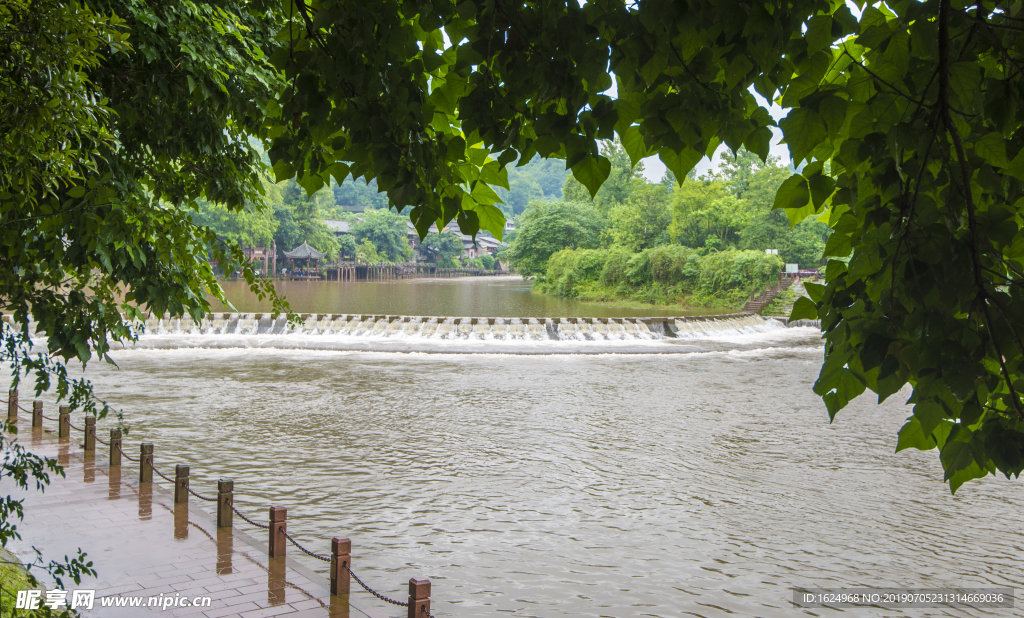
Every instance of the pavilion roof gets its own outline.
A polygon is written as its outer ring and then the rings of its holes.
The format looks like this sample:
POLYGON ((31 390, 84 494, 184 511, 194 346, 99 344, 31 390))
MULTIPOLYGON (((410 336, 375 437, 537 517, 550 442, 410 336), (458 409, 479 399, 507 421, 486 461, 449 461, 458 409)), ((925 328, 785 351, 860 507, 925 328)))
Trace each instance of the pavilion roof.
POLYGON ((310 246, 305 241, 302 244, 291 251, 283 253, 286 257, 294 259, 313 259, 318 260, 323 259, 326 255, 326 253, 322 253, 310 246))

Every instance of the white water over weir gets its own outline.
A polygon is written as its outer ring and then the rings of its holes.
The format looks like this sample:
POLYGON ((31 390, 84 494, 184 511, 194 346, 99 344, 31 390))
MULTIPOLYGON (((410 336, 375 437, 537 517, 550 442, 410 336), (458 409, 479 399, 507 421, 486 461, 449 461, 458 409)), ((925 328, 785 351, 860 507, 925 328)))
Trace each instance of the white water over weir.
MULTIPOLYGON (((719 349, 715 341, 728 342, 729 350, 744 345, 756 346, 765 340, 796 330, 807 330, 812 337, 817 329, 788 329, 784 321, 752 314, 735 314, 712 316, 619 318, 564 317, 560 318, 447 317, 332 314, 299 314, 300 322, 290 324, 285 315, 269 313, 214 313, 197 322, 193 319, 149 316, 139 330, 137 342, 111 342, 112 349, 249 348, 338 351, 350 350, 441 353, 574 354, 634 353, 678 353, 719 349)), ((30 321, 29 330, 41 339, 46 336, 30 321)), ((3 316, 3 321, 20 329, 9 316, 3 316)), ((817 324, 796 323, 791 326, 813 326, 817 324)))
POLYGON ((212 314, 198 323, 190 318, 149 317, 146 321, 146 335, 339 335, 355 337, 383 337, 437 339, 554 340, 596 341, 629 340, 700 337, 725 331, 750 332, 766 331, 781 327, 779 323, 756 315, 738 314, 720 316, 631 318, 496 318, 315 314, 300 314, 301 324, 289 324, 285 315, 246 313, 242 314, 212 314))

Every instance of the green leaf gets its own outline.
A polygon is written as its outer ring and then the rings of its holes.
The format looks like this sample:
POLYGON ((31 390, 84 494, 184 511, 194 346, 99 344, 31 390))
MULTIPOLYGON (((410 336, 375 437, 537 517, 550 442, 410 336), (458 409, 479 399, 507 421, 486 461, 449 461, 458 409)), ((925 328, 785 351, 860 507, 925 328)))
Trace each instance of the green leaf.
POLYGON ((704 156, 692 148, 686 147, 680 154, 668 148, 663 148, 659 153, 659 157, 666 167, 672 171, 680 182, 685 179, 687 175, 696 165, 701 159, 704 156))
POLYGON ((807 53, 811 55, 830 46, 833 40, 832 33, 832 17, 829 15, 817 15, 808 20, 807 30, 804 38, 807 44, 807 53))
POLYGON ((794 227, 806 218, 815 214, 816 210, 811 201, 810 192, 807 181, 801 174, 794 174, 782 184, 776 194, 772 209, 784 209, 792 227, 794 227))
POLYGON ((600 156, 586 155, 582 160, 571 168, 573 176, 588 189, 592 198, 595 197, 600 187, 608 177, 610 173, 611 167, 610 161, 606 157, 600 156))
POLYGON ((786 117, 779 121, 779 125, 783 132, 785 138, 785 142, 789 147, 794 165, 799 165, 815 147, 828 139, 828 131, 825 123, 821 116, 813 110, 808 108, 799 108, 791 111, 786 117))
POLYGON ((801 296, 796 301, 793 306, 789 320, 790 322, 803 319, 816 320, 819 318, 818 310, 814 302, 809 297, 801 296))
POLYGON ((74 186, 67 192, 70 197, 75 198, 80 198, 86 194, 86 188, 81 186, 74 186))
POLYGON ((947 416, 945 411, 940 404, 934 401, 922 401, 915 405, 913 411, 914 416, 918 421, 921 426, 923 431, 930 436, 935 429, 947 416))
POLYGON ((959 97, 963 105, 969 105, 973 99, 975 90, 980 87, 982 76, 982 70, 980 65, 974 62, 958 62, 950 65, 950 75, 949 82, 952 89, 959 97))
POLYGON ((350 169, 348 165, 342 162, 337 162, 328 167, 328 172, 335 180, 339 185, 343 183, 348 176, 350 169))
POLYGON ((810 298, 813 302, 818 303, 822 302, 826 286, 809 282, 804 282, 804 287, 810 298))
POLYGON ((925 432, 921 426, 919 420, 915 417, 911 417, 898 432, 898 439, 896 453, 909 448, 915 448, 919 450, 925 451, 933 449, 937 447, 935 440, 931 437, 931 432, 925 432))
POLYGON ((749 134, 744 143, 746 149, 759 156, 762 160, 766 160, 770 153, 771 142, 773 135, 771 130, 766 127, 760 127, 749 134))
POLYGON ((816 212, 822 207, 833 193, 835 188, 835 180, 827 175, 817 174, 808 179, 808 183, 810 190, 811 200, 816 212))
POLYGON ((485 183, 481 182, 476 182, 472 190, 471 194, 473 198, 477 203, 485 205, 490 205, 501 202, 500 198, 492 188, 485 183))
POLYGON ((480 180, 490 185, 499 186, 509 191, 508 173, 506 169, 500 166, 499 162, 493 161, 489 161, 484 164, 480 170, 480 180))
POLYGON ((622 144, 630 158, 631 165, 635 167, 642 159, 650 155, 638 126, 630 126, 625 132, 620 135, 622 144))
POLYGON ((975 142, 975 153, 987 161, 990 165, 1001 168, 1009 167, 1006 152, 1006 141, 1002 134, 997 132, 990 132, 975 142))
POLYGON ((476 215, 479 228, 489 231, 495 238, 501 241, 506 222, 506 218, 500 209, 494 206, 487 204, 478 204, 471 209, 476 215))

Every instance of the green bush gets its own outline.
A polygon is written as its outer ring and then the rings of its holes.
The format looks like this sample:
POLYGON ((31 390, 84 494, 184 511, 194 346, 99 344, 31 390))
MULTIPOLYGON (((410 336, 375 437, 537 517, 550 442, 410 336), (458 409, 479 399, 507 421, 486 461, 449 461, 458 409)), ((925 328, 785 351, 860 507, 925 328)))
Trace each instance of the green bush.
POLYGON ((479 259, 485 269, 489 270, 493 269, 496 261, 495 258, 488 254, 482 254, 479 259))
POLYGON ((608 251, 599 279, 601 284, 608 286, 615 286, 626 282, 628 263, 633 254, 626 249, 621 247, 614 247, 608 251))
POLYGON ((777 256, 751 250, 743 251, 736 250, 711 253, 700 258, 699 288, 704 295, 715 295, 725 292, 740 291, 746 293, 765 288, 770 280, 777 278, 783 264, 782 260, 777 256))
POLYGON ((679 245, 658 246, 649 250, 649 259, 651 270, 651 277, 654 282, 671 285, 688 282, 695 279, 699 274, 699 257, 695 251, 679 245))
POLYGON ((651 304, 684 303, 693 306, 716 307, 732 307, 740 304, 750 292, 763 290, 767 284, 778 276, 782 263, 778 256, 769 256, 759 251, 731 251, 706 253, 677 245, 653 247, 636 254, 619 246, 604 251, 600 249, 562 250, 552 255, 548 263, 545 279, 536 284, 538 290, 565 298, 583 298, 587 300, 608 300, 629 299, 651 304))

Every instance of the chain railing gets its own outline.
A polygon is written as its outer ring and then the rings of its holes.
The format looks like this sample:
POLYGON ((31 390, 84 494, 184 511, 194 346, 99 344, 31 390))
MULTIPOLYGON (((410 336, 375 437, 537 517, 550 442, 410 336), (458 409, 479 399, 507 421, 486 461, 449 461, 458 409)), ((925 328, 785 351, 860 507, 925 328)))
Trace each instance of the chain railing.
MULTIPOLYGON (((139 459, 128 455, 121 446, 120 438, 107 442, 97 435, 93 424, 93 438, 114 450, 130 462, 139 463, 145 459, 145 465, 163 480, 179 488, 178 480, 165 475, 152 463, 152 445, 145 445, 139 459), (149 446, 149 452, 144 449, 149 446)), ((222 503, 247 523, 259 529, 270 530, 272 524, 266 525, 258 523, 245 515, 229 500, 225 502, 216 497, 210 497, 199 494, 190 487, 187 481, 188 477, 186 472, 184 485, 180 487, 194 497, 207 502, 218 502, 218 526, 220 526, 220 511, 222 503)), ((401 607, 409 607, 409 602, 397 601, 370 588, 350 567, 346 561, 342 566, 345 572, 349 575, 366 591, 381 601, 401 607)), ((315 559, 330 564, 334 561, 332 557, 318 554, 304 547, 281 527, 280 532, 286 540, 303 553, 315 559)), ((52 421, 66 423, 69 427, 83 433, 87 432, 71 423, 69 419, 53 418, 42 415, 40 410, 37 416, 52 421)), ((34 414, 38 413, 26 409, 16 401, 15 405, 22 410, 34 414)), ((417 603, 423 602, 429 608, 429 598, 423 599, 416 598, 417 603)), ((430 618, 435 618, 428 608, 425 614, 430 618)), ((62 408, 60 416, 67 417, 67 412, 62 408)), ((9 405, 9 401, 0 401, 9 405)), ((176 496, 175 502, 179 502, 176 496)), ((410 596, 410 602, 414 597, 410 596)))
POLYGON ((401 602, 385 596, 372 589, 368 586, 347 566, 344 566, 346 570, 361 587, 368 592, 379 599, 394 605, 404 607, 408 607, 408 602, 401 602))
MULTIPOLYGON (((248 523, 260 529, 269 530, 269 525, 263 525, 256 522, 252 520, 247 517, 242 513, 232 504, 230 509, 241 518, 248 523)), ((305 549, 301 547, 296 544, 297 547, 304 550, 305 549)))
POLYGON ((130 461, 134 463, 137 463, 141 460, 132 457, 126 454, 122 448, 121 449, 120 445, 116 445, 117 450, 121 453, 122 457, 123 456, 130 461))

